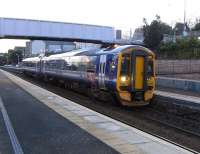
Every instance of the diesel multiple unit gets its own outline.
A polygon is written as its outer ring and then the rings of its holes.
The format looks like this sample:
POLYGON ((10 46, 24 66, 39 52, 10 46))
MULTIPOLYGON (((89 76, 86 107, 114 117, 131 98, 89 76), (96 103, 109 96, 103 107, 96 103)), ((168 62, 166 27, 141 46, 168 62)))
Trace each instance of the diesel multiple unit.
POLYGON ((107 97, 108 95, 103 95, 105 93, 114 98, 116 98, 122 105, 129 106, 140 106, 149 104, 150 100, 152 99, 155 87, 155 72, 154 67, 155 57, 152 51, 144 47, 136 45, 125 45, 123 46, 114 46, 109 48, 93 49, 83 49, 75 50, 68 52, 49 56, 28 58, 23 60, 21 69, 25 74, 29 74, 46 79, 55 79, 61 81, 67 87, 73 88, 74 87, 80 87, 88 90, 91 92, 89 94, 95 97, 107 97))

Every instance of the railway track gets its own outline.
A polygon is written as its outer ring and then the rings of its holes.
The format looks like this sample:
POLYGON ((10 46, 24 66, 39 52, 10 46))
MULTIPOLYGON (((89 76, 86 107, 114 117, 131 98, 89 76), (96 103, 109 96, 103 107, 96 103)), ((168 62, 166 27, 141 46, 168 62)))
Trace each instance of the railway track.
POLYGON ((200 145, 199 147, 200 139, 200 122, 196 118, 192 119, 188 119, 183 116, 183 118, 180 116, 174 115, 170 113, 160 111, 155 107, 153 105, 145 107, 139 108, 133 108, 121 107, 114 105, 110 102, 105 102, 92 99, 87 96, 84 92, 65 89, 61 87, 54 83, 49 84, 49 83, 33 79, 35 78, 25 76, 17 72, 13 72, 18 76, 30 82, 48 90, 82 105, 117 120, 148 133, 173 143, 186 149, 196 153, 200 152, 200 145))

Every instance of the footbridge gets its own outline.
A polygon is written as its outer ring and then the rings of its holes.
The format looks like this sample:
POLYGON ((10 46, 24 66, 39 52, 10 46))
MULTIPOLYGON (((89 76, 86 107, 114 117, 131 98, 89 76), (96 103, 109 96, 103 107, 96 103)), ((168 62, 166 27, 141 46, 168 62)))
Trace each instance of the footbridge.
POLYGON ((67 41, 87 42, 90 43, 111 43, 115 42, 115 31, 113 27, 82 24, 58 22, 49 21, 37 20, 21 19, 11 18, 0 18, 0 39, 20 39, 41 40, 46 40, 67 41))

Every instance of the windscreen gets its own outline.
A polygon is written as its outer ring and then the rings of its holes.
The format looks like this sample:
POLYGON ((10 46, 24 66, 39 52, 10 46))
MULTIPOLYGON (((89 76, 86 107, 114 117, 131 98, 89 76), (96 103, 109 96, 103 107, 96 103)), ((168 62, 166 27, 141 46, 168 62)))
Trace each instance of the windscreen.
POLYGON ((122 58, 121 73, 121 77, 125 77, 128 78, 130 74, 130 57, 127 53, 126 55, 123 55, 122 58))

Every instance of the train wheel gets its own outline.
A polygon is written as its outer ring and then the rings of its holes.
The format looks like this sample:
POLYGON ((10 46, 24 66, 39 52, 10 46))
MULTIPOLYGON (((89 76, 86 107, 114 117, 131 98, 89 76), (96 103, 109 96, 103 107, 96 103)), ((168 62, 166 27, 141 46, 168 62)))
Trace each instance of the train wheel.
POLYGON ((58 80, 56 78, 52 77, 50 78, 49 79, 50 83, 54 85, 58 86, 58 80))
POLYGON ((58 80, 57 82, 57 86, 62 88, 66 86, 64 86, 64 81, 62 80, 58 80))
POLYGON ((111 93, 112 99, 112 101, 113 105, 117 106, 121 106, 119 107, 123 106, 120 101, 120 99, 117 93, 111 93))

